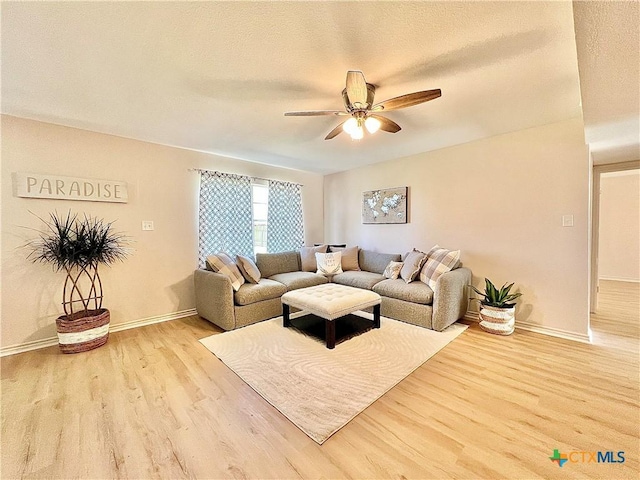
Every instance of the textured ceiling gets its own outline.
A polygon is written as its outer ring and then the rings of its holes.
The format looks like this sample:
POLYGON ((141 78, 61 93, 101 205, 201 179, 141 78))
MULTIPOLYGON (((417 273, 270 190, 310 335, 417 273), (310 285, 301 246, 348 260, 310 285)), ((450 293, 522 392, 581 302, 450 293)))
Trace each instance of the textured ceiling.
POLYGON ((640 3, 636 0, 603 2, 585 1, 574 2, 575 27, 586 141, 590 146, 594 164, 599 164, 640 159, 640 3))
POLYGON ((259 162, 322 173, 329 173, 571 118, 582 114, 572 2, 322 2, 2 2, 2 113, 259 162), (343 134, 328 142, 323 138, 340 120, 334 117, 283 117, 285 110, 342 109, 341 93, 348 69, 361 69, 369 82, 377 85, 376 101, 419 90, 441 88, 442 97, 427 103, 386 114, 404 128, 398 134, 378 133, 355 142, 343 134))

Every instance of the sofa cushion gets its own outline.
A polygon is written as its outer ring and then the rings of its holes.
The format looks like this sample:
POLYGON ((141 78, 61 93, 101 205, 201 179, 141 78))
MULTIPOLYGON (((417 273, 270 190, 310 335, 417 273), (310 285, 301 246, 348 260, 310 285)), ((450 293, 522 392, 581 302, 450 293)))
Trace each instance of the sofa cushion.
POLYGON ((301 270, 308 272, 316 272, 317 268, 316 256, 314 255, 317 253, 326 253, 328 246, 326 245, 319 245, 321 246, 307 247, 301 247, 300 251, 301 265, 301 270))
POLYGON ((421 282, 417 281, 407 284, 402 278, 397 279, 388 279, 378 283, 373 287, 373 291, 379 295, 409 302, 427 305, 430 305, 433 301, 433 290, 427 285, 421 282))
POLYGON ((286 287, 287 291, 314 286, 326 283, 328 283, 328 279, 324 276, 309 272, 289 272, 287 273, 282 273, 271 276, 270 279, 281 283, 286 287))
POLYGON ((262 278, 257 284, 251 283, 244 283, 234 295, 234 300, 237 305, 249 305, 260 301, 267 300, 279 297, 287 291, 286 286, 276 281, 262 278))
POLYGON ((407 283, 414 281, 418 276, 425 262, 427 257, 425 253, 414 249, 413 251, 408 253, 405 258, 403 267, 400 272, 400 277, 407 283))
POLYGON ((358 256, 359 268, 364 271, 376 273, 382 275, 387 265, 392 261, 401 261, 401 257, 400 254, 392 254, 380 253, 367 250, 361 249, 358 256))
POLYGON ((385 279, 384 276, 379 273, 364 271, 349 271, 333 276, 332 282, 344 285, 371 290, 374 285, 385 279))
POLYGON ((245 279, 239 270, 235 262, 225 253, 218 253, 220 254, 211 255, 206 258, 206 264, 208 269, 226 276, 230 279, 232 287, 237 293, 241 285, 245 283, 245 279))
POLYGON ((292 252, 272 253, 256 253, 256 264, 261 273, 262 277, 268 278, 276 274, 299 271, 300 269, 300 254, 296 251, 290 251, 292 252))
POLYGON ((453 269, 459 264, 460 250, 452 251, 439 247, 439 245, 435 245, 428 253, 426 262, 423 267, 420 274, 420 280, 434 289, 438 278, 443 274, 453 269))
POLYGON ((248 257, 240 255, 236 255, 236 263, 241 273, 247 282, 257 284, 261 278, 261 274, 259 270, 252 259, 248 257))

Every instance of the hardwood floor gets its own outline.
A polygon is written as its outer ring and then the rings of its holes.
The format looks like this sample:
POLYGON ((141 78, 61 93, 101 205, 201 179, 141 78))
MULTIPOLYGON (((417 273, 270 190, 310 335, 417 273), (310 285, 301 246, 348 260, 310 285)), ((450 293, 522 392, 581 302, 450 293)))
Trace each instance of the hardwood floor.
POLYGON ((595 344, 611 346, 617 349, 626 350, 630 353, 638 353, 638 343, 640 327, 640 283, 599 280, 600 289, 598 314, 591 316, 592 339, 595 344))
POLYGON ((601 288, 601 311, 592 318, 595 343, 588 345, 518 330, 510 337, 492 336, 474 325, 319 447, 229 370, 196 340, 220 331, 204 320, 193 317, 113 334, 105 347, 84 354, 62 355, 53 347, 1 359, 2 412, 0 478, 413 478, 638 478, 639 418, 638 328, 640 317, 638 285, 614 283, 601 288), (624 463, 567 463, 561 468, 549 459, 555 448, 562 453, 604 451, 624 451, 624 463))

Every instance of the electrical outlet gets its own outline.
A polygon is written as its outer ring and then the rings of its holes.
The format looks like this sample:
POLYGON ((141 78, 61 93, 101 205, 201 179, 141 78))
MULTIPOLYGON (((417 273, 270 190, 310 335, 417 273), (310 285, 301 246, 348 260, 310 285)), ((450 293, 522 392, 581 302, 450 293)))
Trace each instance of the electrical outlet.
POLYGON ((153 231, 154 229, 154 222, 152 221, 142 221, 142 230, 145 231, 153 231))
POLYGON ((562 218, 562 226, 565 227, 573 227, 574 225, 574 220, 573 215, 563 215, 562 218))

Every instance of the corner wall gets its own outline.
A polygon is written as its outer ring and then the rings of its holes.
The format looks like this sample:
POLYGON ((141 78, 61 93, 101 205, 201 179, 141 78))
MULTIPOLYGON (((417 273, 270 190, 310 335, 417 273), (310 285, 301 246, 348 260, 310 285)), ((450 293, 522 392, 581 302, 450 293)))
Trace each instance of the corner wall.
POLYGON ((451 249, 461 249, 461 261, 473 271, 475 285, 482 286, 486 276, 499 285, 515 281, 515 288, 523 294, 517 306, 517 320, 519 324, 585 340, 588 334, 588 290, 589 160, 581 118, 481 140, 436 151, 390 161, 325 177, 325 241, 354 245, 383 252, 403 253, 414 248, 427 251, 435 244, 451 249), (361 219, 362 191, 398 186, 409 186, 408 223, 400 225, 363 225, 361 219), (562 215, 573 215, 574 227, 562 227, 562 215))
POLYGON ((115 228, 132 238, 133 254, 122 263, 101 269, 106 305, 112 313, 112 326, 189 311, 195 307, 192 274, 197 265, 198 192, 199 176, 191 168, 208 169, 302 183, 306 242, 323 241, 323 176, 244 161, 2 115, 1 267, 1 325, 0 349, 56 337, 55 320, 61 311, 63 273, 53 273, 51 266, 32 263, 26 259, 29 251, 20 247, 37 235, 32 229, 41 229, 41 222, 32 213, 46 219, 51 211, 85 213, 115 222, 115 228), (125 204, 24 198, 13 197, 11 172, 25 172, 124 181, 128 183, 129 202, 125 204), (154 220, 155 231, 141 231, 141 220, 154 220))

